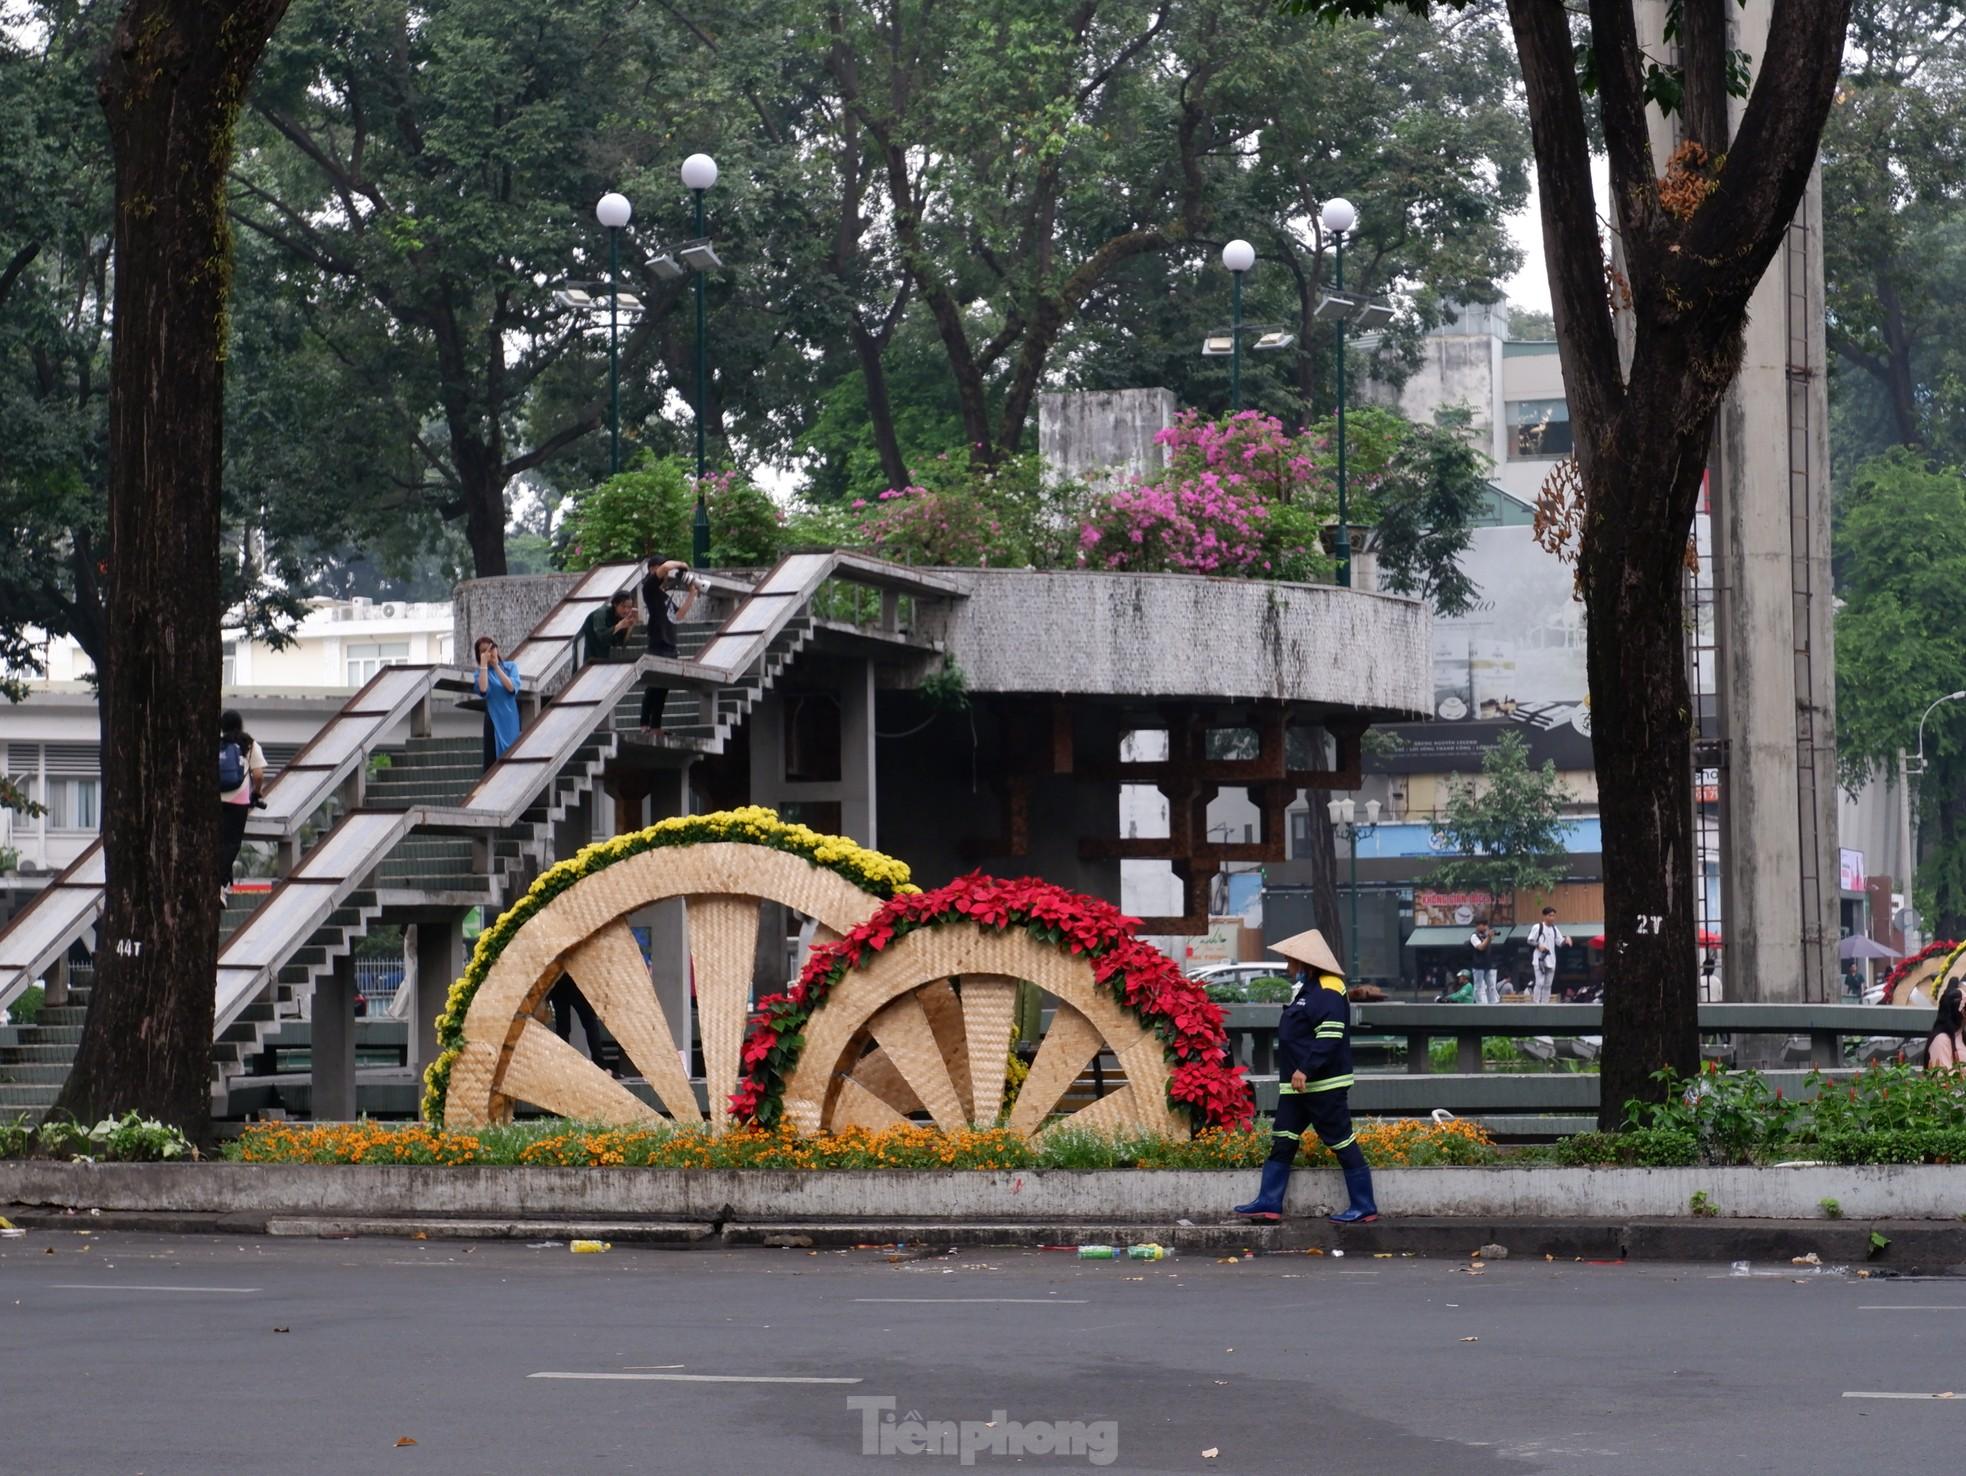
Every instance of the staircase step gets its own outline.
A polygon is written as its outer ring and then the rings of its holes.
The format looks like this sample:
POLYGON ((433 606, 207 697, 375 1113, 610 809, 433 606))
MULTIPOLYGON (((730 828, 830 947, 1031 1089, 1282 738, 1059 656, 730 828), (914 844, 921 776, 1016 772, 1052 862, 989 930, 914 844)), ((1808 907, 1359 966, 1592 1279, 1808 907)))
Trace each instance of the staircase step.
POLYGON ((86 1005, 70 1005, 68 1006, 44 1006, 37 1017, 36 1028, 71 1026, 80 1026, 86 1019, 87 1009, 86 1005))
POLYGON ((35 1064, 0 1064, 0 1085, 50 1085, 58 1088, 68 1077, 72 1063, 66 1062, 35 1064))
POLYGON ((10 1111, 43 1111, 52 1107, 59 1092, 59 1085, 18 1085, 0 1084, 0 1112, 10 1111))
POLYGON ((75 1055, 75 1046, 65 1044, 25 1044, 0 1047, 0 1071, 4 1071, 17 1064, 27 1066, 71 1063, 75 1055))

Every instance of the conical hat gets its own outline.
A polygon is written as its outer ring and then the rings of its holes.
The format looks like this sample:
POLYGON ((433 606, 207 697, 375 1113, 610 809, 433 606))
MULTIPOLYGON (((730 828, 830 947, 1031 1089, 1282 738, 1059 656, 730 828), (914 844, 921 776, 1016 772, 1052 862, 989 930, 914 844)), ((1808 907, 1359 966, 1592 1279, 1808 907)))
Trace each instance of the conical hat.
POLYGON ((1319 930, 1312 928, 1271 946, 1271 951, 1287 959, 1303 964, 1316 971, 1344 977, 1345 969, 1339 964, 1319 930))

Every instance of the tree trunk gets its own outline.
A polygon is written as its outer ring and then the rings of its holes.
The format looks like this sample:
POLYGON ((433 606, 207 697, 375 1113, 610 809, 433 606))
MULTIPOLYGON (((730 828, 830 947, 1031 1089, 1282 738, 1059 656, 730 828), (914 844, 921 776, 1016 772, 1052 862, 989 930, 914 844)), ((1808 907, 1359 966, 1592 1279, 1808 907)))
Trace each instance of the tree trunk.
POLYGON ((909 471, 899 446, 885 373, 881 342, 855 315, 848 325, 862 374, 870 425, 885 477, 891 490, 909 486, 909 471))
POLYGON ((1664 455, 1611 454, 1597 459, 1599 484, 1586 489, 1593 527, 1583 561, 1593 745, 1605 855, 1618 863, 1605 867, 1606 982, 1599 1126, 1621 1127, 1626 1100, 1658 1095, 1650 1075, 1665 1065, 1687 1075, 1699 1069, 1690 706, 1684 647, 1682 561, 1713 417, 1711 410, 1696 427, 1683 424, 1677 400, 1646 403, 1644 389, 1635 385, 1615 442, 1620 452, 1635 444, 1663 448, 1664 455))
POLYGON ((112 565, 104 701, 111 742, 103 747, 106 890, 96 981, 77 1060, 54 1110, 85 1121, 130 1108, 202 1134, 208 1121, 218 915, 216 742, 221 620, 219 551, 223 376, 232 250, 224 197, 235 123, 248 80, 288 0, 131 0, 117 23, 99 88, 114 156, 116 280, 109 430, 109 527, 112 565))
POLYGON ((508 572, 505 542, 506 511, 501 470, 496 461, 471 435, 455 441, 453 455, 465 519, 466 539, 472 555, 474 578, 500 577, 508 572))

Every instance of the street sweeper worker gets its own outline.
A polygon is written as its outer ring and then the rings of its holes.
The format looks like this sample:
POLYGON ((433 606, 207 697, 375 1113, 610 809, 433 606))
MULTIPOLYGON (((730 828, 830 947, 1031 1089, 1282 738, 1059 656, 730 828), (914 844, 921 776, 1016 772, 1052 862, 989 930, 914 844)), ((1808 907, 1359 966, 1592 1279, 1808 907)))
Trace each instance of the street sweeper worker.
POLYGON ((1343 971, 1319 931, 1313 928, 1276 945, 1273 951, 1298 966, 1293 996, 1280 1015, 1277 1040, 1279 1094, 1270 1147, 1256 1200, 1235 1207, 1234 1213, 1264 1222, 1280 1221, 1289 1176, 1305 1130, 1310 1127, 1338 1160, 1348 1192, 1349 1207, 1329 1216, 1337 1224, 1367 1223, 1377 1219, 1369 1167, 1357 1143, 1349 1111, 1348 1090, 1354 1082, 1349 1042, 1350 1014, 1343 971))

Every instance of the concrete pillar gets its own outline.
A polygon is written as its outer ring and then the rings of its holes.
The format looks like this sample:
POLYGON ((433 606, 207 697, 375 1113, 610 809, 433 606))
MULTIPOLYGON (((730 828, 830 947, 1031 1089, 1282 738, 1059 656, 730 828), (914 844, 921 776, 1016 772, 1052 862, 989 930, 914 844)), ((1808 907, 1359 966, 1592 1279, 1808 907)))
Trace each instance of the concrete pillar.
POLYGON ((317 983, 312 999, 311 1039, 312 1115, 316 1121, 350 1121, 356 1117, 355 1019, 353 1011, 356 988, 354 959, 346 954, 335 960, 331 973, 317 983))
MULTIPOLYGON (((1826 1001, 1838 998, 1838 907, 1828 436, 1820 171, 1816 172, 1779 253, 1750 302, 1741 368, 1717 419, 1710 478, 1714 634, 1713 689, 1718 730, 1722 969, 1728 999, 1767 1002, 1826 1001)), ((1728 7, 1733 46, 1764 56, 1773 0, 1750 0, 1738 11, 1728 7)), ((1648 0, 1639 12, 1640 40, 1664 56, 1665 0, 1648 0)), ((1653 146, 1660 168, 1678 143, 1677 122, 1653 116, 1653 146)), ((1738 127, 1746 102, 1735 99, 1731 122, 1738 127)))
MULTIPOLYGON (((1718 420, 1712 484, 1719 715, 1726 756, 1720 772, 1720 832, 1725 979, 1729 998, 1767 1002, 1835 1000, 1839 993, 1834 947, 1838 936, 1827 406, 1825 367, 1821 183, 1818 169, 1778 256, 1751 300, 1742 366, 1718 420)), ((1735 19, 1736 45, 1763 56, 1772 0, 1753 0, 1735 19)), ((1735 102, 1735 126, 1745 104, 1735 102)))
POLYGON ((877 768, 875 729, 875 676, 871 660, 847 663, 841 683, 841 822, 843 831, 869 849, 878 849, 876 812, 877 768))
POLYGON ((421 920, 413 927, 414 939, 409 945, 414 965, 411 1006, 408 1063, 419 1072, 437 1058, 436 1019, 443 1010, 451 984, 463 974, 466 962, 463 932, 463 912, 421 920))
POLYGON ((1047 476, 1114 485, 1158 472, 1165 464, 1164 448, 1154 438, 1173 423, 1177 407, 1173 392, 1161 387, 1112 391, 1042 393, 1039 397, 1039 449, 1047 476))

